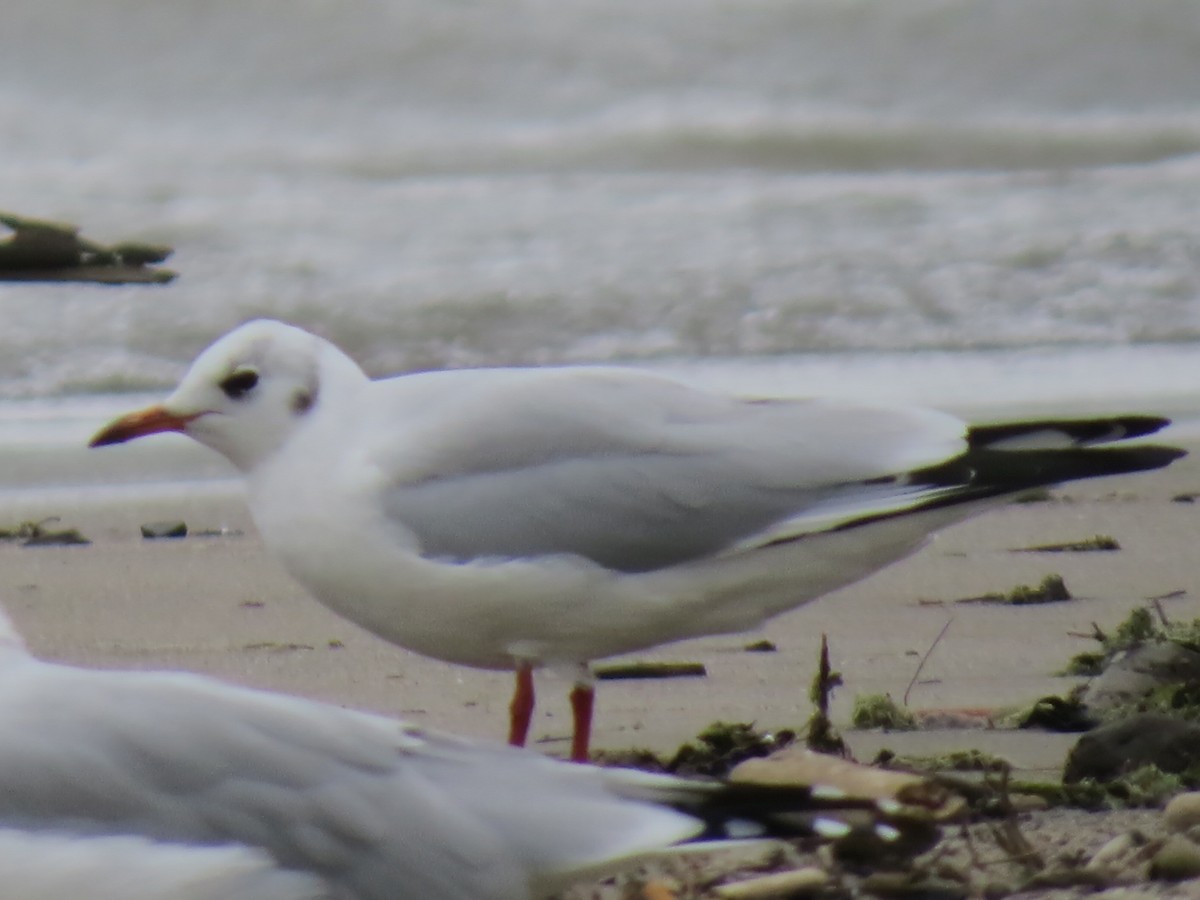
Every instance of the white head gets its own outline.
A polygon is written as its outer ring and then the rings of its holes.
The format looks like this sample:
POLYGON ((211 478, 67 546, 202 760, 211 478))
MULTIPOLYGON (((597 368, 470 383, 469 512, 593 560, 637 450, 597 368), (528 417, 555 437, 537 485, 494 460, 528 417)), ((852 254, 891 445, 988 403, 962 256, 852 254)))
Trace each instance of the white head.
POLYGON ((299 328, 270 320, 257 320, 244 324, 215 342, 197 358, 174 392, 161 404, 119 418, 102 429, 89 444, 93 447, 122 442, 149 434, 170 431, 182 432, 224 455, 241 470, 247 472, 274 453, 334 393, 344 392, 368 380, 360 368, 334 345, 299 328))

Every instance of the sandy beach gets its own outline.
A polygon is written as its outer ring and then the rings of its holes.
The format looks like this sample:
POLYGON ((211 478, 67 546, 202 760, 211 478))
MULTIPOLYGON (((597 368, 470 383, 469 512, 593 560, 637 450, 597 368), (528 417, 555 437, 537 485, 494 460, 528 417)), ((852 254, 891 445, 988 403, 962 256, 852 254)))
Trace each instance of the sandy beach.
MULTIPOLYGON (((834 720, 845 727, 856 694, 886 692, 915 710, 1011 707, 1068 690, 1074 680, 1056 676, 1071 655, 1091 648, 1092 622, 1109 628, 1147 598, 1169 595, 1160 605, 1173 620, 1200 617, 1200 560, 1193 550, 1200 506, 1174 498, 1200 490, 1200 455, 1193 455, 1160 472, 1077 483, 1053 492, 1052 500, 996 508, 944 532, 915 556, 776 620, 757 632, 677 643, 636 658, 703 662, 707 677, 599 683, 595 743, 598 748, 671 750, 714 720, 754 722, 760 728, 798 728, 811 713, 808 692, 823 632, 846 683, 835 695, 834 720), (1075 599, 1039 606, 956 604, 955 600, 1040 582, 1047 573, 1061 574, 1075 599), (1099 533, 1116 538, 1120 551, 1082 553, 1012 552, 1016 548, 1088 538, 1099 533), (917 665, 950 619, 949 626, 910 688, 917 665), (766 638, 776 652, 746 652, 746 644, 766 638)), ((56 516, 92 541, 87 546, 39 547, 0 544, 3 600, 36 654, 97 667, 179 668, 393 715, 462 734, 498 738, 504 733, 512 676, 451 666, 395 648, 335 616, 307 596, 265 552, 236 489, 228 487, 165 499, 72 504, 61 495, 5 511, 12 522, 56 516), (192 530, 225 529, 225 535, 149 541, 140 536, 142 522, 182 518, 192 530)), ((938 730, 899 734, 847 733, 857 756, 868 759, 882 746, 914 754, 974 746, 1000 753, 1021 769, 1052 776, 1074 737, 1003 730, 938 730)), ((564 753, 569 732, 568 684, 547 673, 538 679, 537 747, 564 753)))

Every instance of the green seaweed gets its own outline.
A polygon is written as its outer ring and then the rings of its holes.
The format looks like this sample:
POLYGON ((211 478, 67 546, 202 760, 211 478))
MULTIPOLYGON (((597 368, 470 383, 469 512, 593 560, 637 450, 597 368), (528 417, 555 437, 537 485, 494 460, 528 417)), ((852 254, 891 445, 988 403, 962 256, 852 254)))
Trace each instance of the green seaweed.
POLYGON ((933 774, 941 772, 1002 772, 1011 768, 1011 764, 1002 757, 975 749, 950 751, 940 755, 905 757, 894 757, 893 766, 924 774, 933 774))
POLYGON ((1017 717, 1017 727, 1023 729, 1034 728, 1058 732, 1076 733, 1089 730, 1097 725, 1097 721, 1089 712, 1082 700, 1082 688, 1071 691, 1066 697, 1050 696, 1041 698, 1017 717))
POLYGON ((1156 616, 1148 606, 1138 606, 1131 610, 1128 616, 1109 635, 1097 629, 1096 638, 1100 642, 1104 658, 1110 658, 1120 652, 1147 641, 1171 641, 1200 653, 1200 617, 1186 622, 1170 622, 1156 616))
POLYGON ((1156 808, 1161 806, 1171 797, 1194 787, 1198 784, 1196 772, 1172 773, 1165 772, 1149 763, 1114 779, 1102 782, 1092 778, 1084 778, 1077 782, 1062 785, 1063 805, 1079 807, 1091 810, 1145 808, 1156 808))
POLYGON ((1006 593, 990 593, 978 596, 963 598, 954 601, 961 604, 982 603, 1017 605, 1028 605, 1067 601, 1073 599, 1061 575, 1052 573, 1046 576, 1038 586, 1019 585, 1006 593))
POLYGON ((38 521, 24 521, 12 528, 0 528, 0 541, 10 541, 18 543, 23 547, 42 546, 84 545, 92 543, 75 528, 52 530, 46 527, 48 523, 59 521, 59 517, 55 516, 38 521))
POLYGON ((918 727, 915 718, 909 711, 899 706, 889 694, 857 695, 854 699, 851 719, 854 727, 862 729, 880 728, 886 731, 903 731, 914 730, 918 727))
POLYGON ((796 732, 785 729, 774 732, 756 730, 753 723, 731 723, 716 721, 707 726, 692 740, 683 744, 671 756, 661 755, 643 747, 617 751, 599 751, 592 759, 598 765, 637 768, 647 771, 688 776, 724 777, 739 763, 747 759, 766 756, 796 741, 796 732))
POLYGON ((1102 673, 1109 654, 1102 651, 1086 651, 1075 655, 1069 661, 1067 665, 1059 674, 1065 676, 1073 676, 1094 677, 1102 673))
POLYGON ((1107 652, 1114 653, 1146 640, 1164 638, 1165 634, 1156 626, 1149 608, 1142 606, 1132 610, 1127 618, 1119 624, 1113 634, 1102 641, 1107 652))
POLYGON ((711 724, 698 734, 695 740, 680 747, 666 767, 673 774, 690 775, 723 776, 739 763, 747 759, 766 756, 794 742, 796 734, 788 729, 775 732, 756 731, 752 723, 730 723, 718 721, 711 724))
POLYGON ((1048 544, 1019 548, 1012 552, 1110 552, 1120 550, 1120 545, 1116 539, 1107 535, 1095 535, 1091 537, 1077 541, 1048 544))

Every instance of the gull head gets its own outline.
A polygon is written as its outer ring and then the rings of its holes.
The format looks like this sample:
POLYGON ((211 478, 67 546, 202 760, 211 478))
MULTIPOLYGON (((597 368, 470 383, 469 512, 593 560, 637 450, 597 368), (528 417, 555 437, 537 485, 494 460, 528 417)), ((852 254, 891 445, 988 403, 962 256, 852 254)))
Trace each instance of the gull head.
POLYGON ((329 392, 354 381, 367 381, 360 368, 330 343, 299 328, 271 320, 257 320, 244 324, 216 341, 196 359, 174 392, 162 403, 125 415, 111 422, 91 439, 89 446, 97 447, 163 432, 180 432, 223 454, 242 471, 250 471, 274 453, 321 408, 329 392))

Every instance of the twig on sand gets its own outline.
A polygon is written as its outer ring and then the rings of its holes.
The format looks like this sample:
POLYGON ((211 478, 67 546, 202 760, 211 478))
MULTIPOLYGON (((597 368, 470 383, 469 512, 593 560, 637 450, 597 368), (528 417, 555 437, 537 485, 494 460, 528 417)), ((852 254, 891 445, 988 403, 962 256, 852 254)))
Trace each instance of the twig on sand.
POLYGON ((1169 629, 1171 624, 1164 610, 1159 597, 1152 597, 1148 599, 1152 605, 1164 629, 1169 629))
POLYGON ((907 686, 902 698, 902 705, 907 707, 910 693, 917 681, 923 668, 935 649, 946 633, 954 620, 952 615, 946 622, 934 640, 921 658, 907 686))

